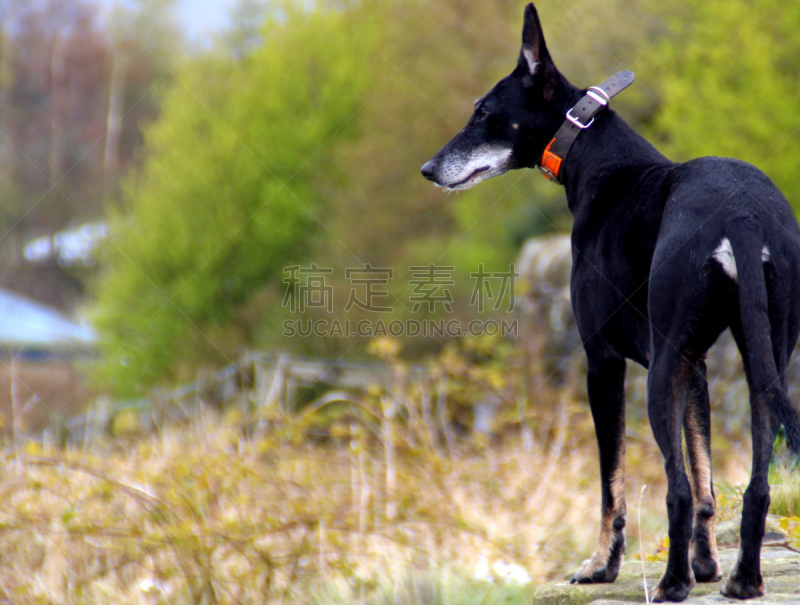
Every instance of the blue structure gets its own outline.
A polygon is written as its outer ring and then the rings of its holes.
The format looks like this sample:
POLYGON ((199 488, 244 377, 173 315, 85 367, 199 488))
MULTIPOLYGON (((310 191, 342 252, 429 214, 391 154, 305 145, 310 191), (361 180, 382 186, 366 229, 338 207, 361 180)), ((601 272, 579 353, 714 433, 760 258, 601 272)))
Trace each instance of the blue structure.
POLYGON ((0 290, 0 348, 27 357, 48 356, 54 354, 83 354, 92 352, 95 348, 97 337, 94 331, 88 326, 79 324, 51 308, 4 290, 0 290))

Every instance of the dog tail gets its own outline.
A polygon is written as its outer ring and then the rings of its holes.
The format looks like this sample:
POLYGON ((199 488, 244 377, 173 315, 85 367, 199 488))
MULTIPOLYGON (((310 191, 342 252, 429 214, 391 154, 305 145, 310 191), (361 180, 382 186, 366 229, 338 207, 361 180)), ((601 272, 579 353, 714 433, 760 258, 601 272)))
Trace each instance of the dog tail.
POLYGON ((761 397, 785 428, 788 445, 793 452, 800 455, 800 419, 780 381, 773 351, 768 296, 762 258, 763 236, 760 230, 750 225, 741 225, 741 229, 731 230, 729 237, 735 259, 738 282, 741 321, 750 372, 751 388, 756 396, 761 397))

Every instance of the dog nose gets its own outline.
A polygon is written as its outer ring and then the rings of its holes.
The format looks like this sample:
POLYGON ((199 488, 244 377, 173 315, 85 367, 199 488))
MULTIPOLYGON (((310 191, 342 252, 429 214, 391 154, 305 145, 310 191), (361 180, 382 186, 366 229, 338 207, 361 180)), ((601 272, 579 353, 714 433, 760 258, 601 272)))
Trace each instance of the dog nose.
POLYGON ((433 180, 433 176, 436 166, 434 161, 430 160, 424 164, 421 168, 421 172, 424 177, 429 180, 433 180))

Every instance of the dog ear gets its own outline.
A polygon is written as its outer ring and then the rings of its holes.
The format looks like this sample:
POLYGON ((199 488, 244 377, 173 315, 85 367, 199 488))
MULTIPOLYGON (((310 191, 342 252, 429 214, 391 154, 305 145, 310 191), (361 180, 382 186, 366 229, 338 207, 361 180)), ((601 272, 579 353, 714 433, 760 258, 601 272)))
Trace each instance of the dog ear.
POLYGON ((526 7, 524 13, 524 21, 522 37, 522 47, 520 59, 520 63, 532 77, 542 67, 542 63, 550 60, 538 15, 533 3, 529 3, 526 7))

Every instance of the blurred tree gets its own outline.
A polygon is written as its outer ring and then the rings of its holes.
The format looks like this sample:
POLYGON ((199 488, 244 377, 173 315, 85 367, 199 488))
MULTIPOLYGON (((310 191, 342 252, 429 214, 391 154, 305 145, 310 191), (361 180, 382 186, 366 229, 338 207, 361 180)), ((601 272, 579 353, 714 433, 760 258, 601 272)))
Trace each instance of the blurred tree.
POLYGON ((245 57, 262 43, 262 24, 270 6, 268 0, 241 0, 232 7, 229 16, 231 23, 230 27, 222 32, 221 38, 222 46, 228 49, 233 57, 239 59, 245 57))
POLYGON ((173 14, 176 0, 135 0, 131 2, 113 4, 104 14, 104 27, 108 40, 111 67, 108 82, 106 135, 103 162, 105 197, 114 198, 120 178, 142 144, 141 125, 155 118, 158 112, 157 91, 170 81, 170 71, 180 59, 179 53, 185 44, 173 14))
POLYGON ((282 279, 284 266, 300 260, 320 226, 318 215, 330 196, 322 185, 337 174, 325 143, 333 137, 345 138, 373 75, 373 52, 362 37, 352 36, 348 19, 359 19, 368 31, 370 21, 354 10, 335 11, 320 7, 306 10, 290 5, 279 16, 269 19, 263 30, 264 44, 239 62, 215 52, 192 59, 178 74, 176 83, 164 97, 161 118, 146 131, 147 155, 140 177, 131 179, 124 191, 125 208, 114 214, 104 271, 98 284, 96 322, 107 338, 108 360, 101 369, 109 384, 120 393, 134 393, 198 357, 225 359, 230 352, 227 342, 247 342, 247 325, 237 333, 230 321, 254 292, 282 279), (230 332, 243 336, 232 340, 230 332))
POLYGON ((800 210, 800 117, 797 111, 797 93, 800 87, 800 11, 782 0, 765 0, 756 4, 746 0, 706 0, 695 5, 658 44, 647 60, 650 66, 659 70, 658 94, 662 103, 652 130, 660 140, 662 149, 677 161, 704 155, 733 156, 753 163, 763 169, 785 193, 796 209, 800 210))
POLYGON ((156 116, 155 87, 167 74, 181 38, 169 16, 173 0, 138 0, 112 6, 102 6, 92 0, 30 0, 6 3, 0 10, 0 133, 0 285, 65 310, 73 310, 82 291, 74 270, 63 267, 55 256, 32 264, 21 262, 24 244, 35 238, 52 235, 74 224, 103 220, 105 203, 116 190, 119 176, 131 165, 141 144, 140 123, 156 116))
POLYGON ((152 87, 166 73, 180 37, 168 17, 173 0, 139 0, 123 9, 120 4, 103 13, 89 0, 32 0, 24 3, 10 3, 1 11, 3 40, 0 64, 0 125, 3 135, 0 145, 0 174, 6 190, 14 190, 22 199, 17 201, 13 212, 3 212, 19 232, 51 232, 74 220, 94 220, 102 217, 107 167, 114 181, 134 155, 140 137, 136 134, 141 121, 155 116, 152 87))
POLYGON ((93 146, 102 137, 104 129, 95 117, 103 101, 107 60, 107 44, 98 25, 95 7, 85 2, 66 2, 62 0, 34 0, 26 3, 10 3, 3 12, 3 45, 0 118, 3 130, 3 141, 0 147, 2 180, 23 198, 15 203, 16 212, 10 212, 7 219, 15 222, 24 217, 23 226, 32 229, 47 229, 58 226, 88 206, 87 199, 92 197, 92 184, 97 164, 93 146), (59 181, 67 174, 60 186, 75 200, 76 208, 51 188, 52 183, 59 181))
MULTIPOLYGON (((419 175, 419 167, 464 124, 472 110, 472 101, 514 68, 520 45, 521 5, 511 0, 483 3, 370 0, 310 4, 291 0, 267 3, 251 0, 242 7, 233 30, 218 40, 216 47, 181 70, 177 83, 164 97, 164 114, 147 132, 147 157, 141 174, 128 180, 123 207, 114 218, 114 235, 104 273, 98 283, 97 322, 107 336, 111 362, 104 369, 105 378, 122 392, 132 392, 202 360, 225 360, 236 347, 258 344, 320 354, 357 354, 365 344, 354 338, 282 338, 284 268, 300 263, 332 269, 333 314, 310 310, 290 317, 350 320, 444 317, 443 307, 429 314, 413 310, 410 266, 434 264, 453 267, 453 316, 463 320, 475 314, 470 304, 476 270, 507 271, 520 243, 529 235, 569 229, 570 219, 561 190, 532 171, 518 171, 448 198, 419 175), (379 306, 393 306, 391 314, 371 312, 346 303, 355 286, 345 270, 369 265, 395 271, 379 306), (267 25, 256 32, 252 27, 259 14, 268 16, 267 25)), ((542 5, 549 43, 561 68, 578 86, 596 83, 615 71, 635 65, 689 0, 662 3, 646 0, 650 12, 637 11, 633 0, 571 0, 559 6, 542 5)), ((616 105, 636 126, 652 118, 655 102, 636 113, 634 101, 623 99, 616 105)), ((417 339, 404 349, 412 355, 442 346, 441 339, 417 339)))
MULTIPOLYGON (((473 101, 514 68, 521 43, 522 4, 512 1, 465 4, 459 0, 444 0, 434 3, 410 0, 386 7, 383 18, 392 25, 380 49, 383 67, 378 79, 380 86, 366 102, 358 127, 358 136, 337 149, 345 175, 327 224, 332 234, 314 254, 341 268, 368 263, 397 269, 391 286, 396 317, 412 317, 408 266, 432 263, 455 267, 454 313, 462 319, 475 313, 468 304, 474 283, 470 276, 482 264, 487 271, 506 271, 516 256, 518 247, 527 237, 554 231, 568 231, 572 223, 561 188, 546 181, 534 170, 513 171, 470 190, 447 196, 419 176, 418 168, 461 128, 473 110, 473 101)), ((620 0, 571 0, 555 4, 539 3, 549 47, 560 69, 578 86, 596 84, 618 70, 634 67, 671 22, 685 10, 686 1, 620 0)), ((620 96, 613 105, 637 127, 652 117, 656 104, 641 88, 636 93, 620 96)), ((417 338, 404 349, 411 354, 419 353, 418 346, 436 348, 442 343, 417 338)), ((344 339, 339 349, 354 352, 353 339, 344 339)), ((351 286, 343 279, 334 290, 346 294, 351 286)), ((314 345, 336 347, 331 338, 314 345)), ((374 319, 374 313, 357 317, 374 319)), ((343 278, 342 268, 334 273, 343 278)))

